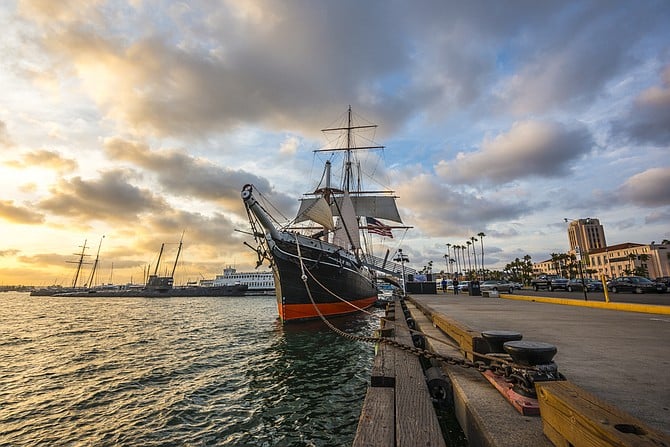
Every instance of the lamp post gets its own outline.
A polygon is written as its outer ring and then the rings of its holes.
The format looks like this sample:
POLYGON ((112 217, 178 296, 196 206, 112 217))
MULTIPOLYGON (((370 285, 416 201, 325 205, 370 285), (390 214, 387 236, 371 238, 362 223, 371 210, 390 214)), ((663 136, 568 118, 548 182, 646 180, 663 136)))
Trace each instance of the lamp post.
POLYGON ((484 255, 483 241, 485 236, 486 236, 484 232, 481 232, 476 235, 480 237, 479 238, 481 246, 481 264, 482 278, 480 279, 485 280, 484 255))
POLYGON ((398 249, 398 253, 394 259, 395 262, 400 262, 401 264, 402 276, 402 282, 403 296, 407 295, 406 294, 405 276, 405 262, 409 262, 409 258, 404 254, 403 255, 402 249, 398 249))
POLYGON ((586 286, 583 273, 582 262, 581 250, 579 246, 575 247, 577 254, 577 258, 579 270, 580 275, 583 289, 584 296, 584 300, 587 301, 588 300, 586 286))

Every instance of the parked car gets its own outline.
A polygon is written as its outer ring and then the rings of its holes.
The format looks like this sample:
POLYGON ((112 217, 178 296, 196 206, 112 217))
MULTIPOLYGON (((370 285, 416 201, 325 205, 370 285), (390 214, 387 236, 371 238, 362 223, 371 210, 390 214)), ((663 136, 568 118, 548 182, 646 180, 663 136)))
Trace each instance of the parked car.
POLYGON ((377 283, 378 295, 378 300, 386 302, 392 302, 394 299, 395 288, 393 285, 386 283, 377 283))
MULTIPOLYGON (((579 291, 583 291, 584 287, 582 283, 582 279, 580 278, 569 279, 566 285, 565 290, 570 291, 568 292, 579 291)), ((586 284, 587 290, 589 290, 587 281, 585 278, 584 283, 586 284)))
MULTIPOLYGON (((586 286, 586 290, 589 292, 603 291, 603 287, 600 281, 589 278, 584 278, 584 283, 586 286)), ((582 278, 575 278, 569 280, 567 285, 566 290, 570 292, 575 291, 583 291, 584 288, 582 282, 582 278)))
POLYGON ((460 281, 458 287, 460 292, 464 292, 468 291, 470 281, 460 281))
POLYGON ((585 279, 587 286, 587 290, 593 292, 601 292, 604 290, 603 283, 602 281, 595 279, 585 279))
POLYGON ((550 291, 557 290, 567 290, 569 279, 560 277, 556 278, 552 278, 548 286, 548 290, 550 291))
POLYGON ((646 293, 663 292, 667 291, 667 287, 665 284, 652 281, 647 278, 636 276, 624 276, 611 280, 608 284, 608 290, 614 293, 622 292, 641 293, 646 293))
POLYGON ((488 280, 480 283, 480 291, 495 291, 512 293, 514 287, 512 283, 508 281, 504 280, 488 280))
MULTIPOLYGON (((453 283, 451 279, 448 279, 446 280, 447 290, 452 290, 453 292, 453 283)), ((443 290, 442 287, 443 286, 442 281, 437 281, 437 285, 436 283, 438 289, 443 290)))
POLYGON ((531 286, 535 291, 539 291, 541 289, 548 289, 553 279, 558 278, 558 275, 548 275, 544 274, 539 276, 531 281, 531 286))
POLYGON ((670 276, 664 276, 662 277, 657 277, 654 281, 658 283, 662 283, 666 286, 666 290, 670 290, 670 276))

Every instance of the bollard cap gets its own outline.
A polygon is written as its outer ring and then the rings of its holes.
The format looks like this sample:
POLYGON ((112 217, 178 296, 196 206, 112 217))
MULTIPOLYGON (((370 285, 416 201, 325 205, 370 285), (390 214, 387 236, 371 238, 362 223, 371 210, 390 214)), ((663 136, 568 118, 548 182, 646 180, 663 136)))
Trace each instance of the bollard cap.
POLYGON ((531 366, 551 363, 553 358, 557 352, 556 346, 548 343, 532 341, 520 341, 509 341, 504 343, 503 348, 512 358, 516 362, 523 365, 531 366))

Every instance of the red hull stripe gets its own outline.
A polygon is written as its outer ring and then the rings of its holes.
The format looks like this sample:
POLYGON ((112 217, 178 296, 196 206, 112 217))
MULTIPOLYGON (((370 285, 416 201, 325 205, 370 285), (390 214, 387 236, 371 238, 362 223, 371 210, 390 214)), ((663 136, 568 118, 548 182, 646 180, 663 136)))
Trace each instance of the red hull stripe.
MULTIPOLYGON (((340 315, 344 314, 353 313, 357 311, 351 304, 363 309, 371 306, 377 300, 377 296, 371 297, 349 302, 324 303, 318 305, 319 309, 324 316, 340 315)), ((280 318, 284 321, 318 318, 319 315, 313 305, 310 303, 308 304, 299 304, 279 305, 279 310, 280 318)))

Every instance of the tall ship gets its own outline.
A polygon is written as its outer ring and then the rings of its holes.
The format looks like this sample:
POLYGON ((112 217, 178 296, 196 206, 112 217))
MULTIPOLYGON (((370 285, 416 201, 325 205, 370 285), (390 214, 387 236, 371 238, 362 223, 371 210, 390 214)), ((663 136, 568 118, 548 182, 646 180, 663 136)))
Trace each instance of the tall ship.
POLYGON ((377 145, 357 145, 355 139, 359 131, 374 129, 377 125, 353 125, 350 106, 344 124, 338 127, 323 129, 324 133, 339 132, 338 146, 313 151, 330 153, 319 182, 315 189, 302 197, 297 216, 292 220, 282 224, 266 209, 266 204, 259 201, 261 194, 250 184, 244 185, 241 194, 257 244, 259 264, 268 259, 273 272, 279 317, 285 322, 352 313, 368 307, 377 301, 376 273, 398 276, 404 266, 388 260, 389 250, 382 259, 372 254, 372 233, 388 238, 393 238, 392 229, 409 229, 402 222, 396 204, 396 197, 393 191, 381 189, 364 190, 361 164, 358 155, 363 151, 385 148, 377 145), (340 182, 334 186, 331 178, 332 168, 330 158, 340 158, 342 162, 340 182), (392 221, 391 226, 382 221, 392 221))

